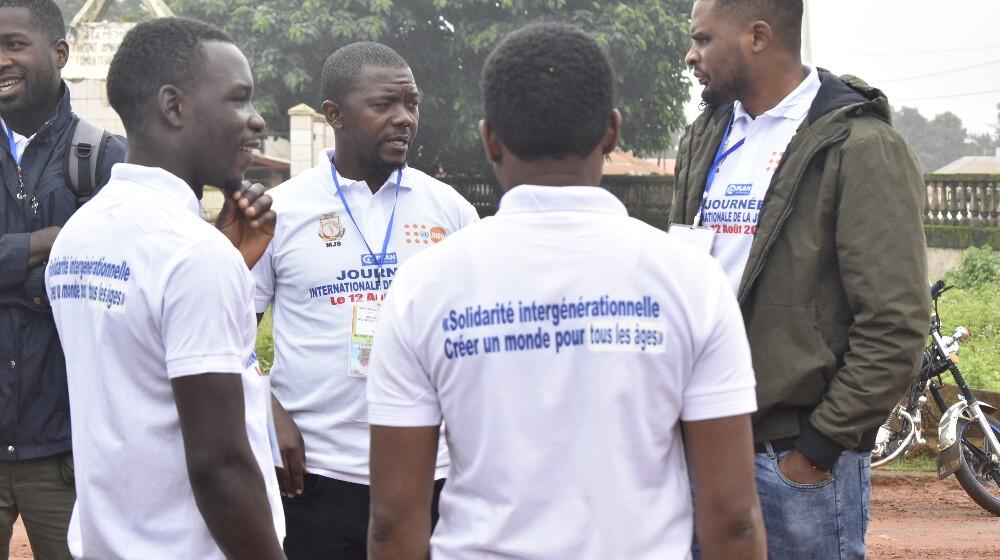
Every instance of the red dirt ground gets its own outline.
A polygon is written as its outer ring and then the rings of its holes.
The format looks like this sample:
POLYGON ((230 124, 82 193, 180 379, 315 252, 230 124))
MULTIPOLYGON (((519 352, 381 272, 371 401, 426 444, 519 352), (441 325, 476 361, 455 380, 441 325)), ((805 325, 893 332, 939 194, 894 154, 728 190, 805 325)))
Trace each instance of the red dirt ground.
MULTIPOLYGON (((878 471, 873 476, 873 491, 868 539, 869 558, 877 560, 947 560, 1000 558, 1000 518, 989 515, 975 504, 964 492, 952 476, 940 482, 933 473, 891 473, 878 471)), ((11 560, 29 560, 33 559, 22 525, 17 523, 11 545, 11 560)))

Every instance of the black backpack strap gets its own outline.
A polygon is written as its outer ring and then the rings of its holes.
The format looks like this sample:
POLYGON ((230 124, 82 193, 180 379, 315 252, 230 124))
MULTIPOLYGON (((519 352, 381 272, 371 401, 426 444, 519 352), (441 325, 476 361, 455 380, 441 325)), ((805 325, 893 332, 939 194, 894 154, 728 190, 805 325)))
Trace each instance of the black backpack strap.
POLYGON ((102 160, 110 134, 104 129, 74 115, 74 121, 70 128, 71 143, 67 155, 65 170, 67 181, 71 189, 77 195, 77 207, 81 206, 92 197, 98 183, 97 171, 102 160))

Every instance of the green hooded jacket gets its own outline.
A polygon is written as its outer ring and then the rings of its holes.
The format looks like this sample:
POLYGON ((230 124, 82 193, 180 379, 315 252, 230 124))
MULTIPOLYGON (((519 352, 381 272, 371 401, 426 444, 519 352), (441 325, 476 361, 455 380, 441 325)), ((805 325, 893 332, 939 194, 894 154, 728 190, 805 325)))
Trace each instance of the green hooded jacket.
MULTIPOLYGON (((851 76, 838 77, 820 70, 821 86, 806 118, 788 146, 765 197, 749 258, 738 293, 756 372, 758 411, 753 415, 754 441, 794 438, 794 446, 821 468, 830 468, 844 449, 871 450, 877 429, 915 377, 928 330, 930 309, 923 221, 926 192, 918 160, 891 124, 891 108, 882 92, 851 76)), ((702 197, 708 171, 734 108, 730 105, 706 109, 686 131, 679 145, 671 223, 691 224, 702 197)))

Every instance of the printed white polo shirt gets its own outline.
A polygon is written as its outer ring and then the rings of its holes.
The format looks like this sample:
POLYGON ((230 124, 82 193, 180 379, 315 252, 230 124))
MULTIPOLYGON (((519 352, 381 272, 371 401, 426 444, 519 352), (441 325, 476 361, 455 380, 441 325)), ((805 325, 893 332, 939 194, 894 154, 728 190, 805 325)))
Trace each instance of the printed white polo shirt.
POLYGON ((189 481, 178 414, 170 380, 210 372, 242 375, 248 439, 266 484, 271 512, 279 541, 284 537, 284 518, 267 434, 268 385, 253 354, 256 326, 252 305, 253 281, 239 252, 218 230, 200 218, 199 202, 185 181, 161 169, 118 163, 102 192, 72 216, 55 241, 46 271, 46 284, 66 360, 71 411, 77 497, 68 534, 70 550, 75 558, 224 558, 197 508, 189 481))
POLYGON ((734 293, 738 291, 756 231, 760 213, 773 176, 791 140, 806 117, 820 86, 817 70, 809 66, 809 73, 800 85, 775 107, 753 119, 739 101, 735 102, 733 126, 728 138, 727 148, 745 138, 745 143, 724 160, 706 198, 701 225, 712 227, 716 233, 712 252, 725 270, 734 293))
MULTIPOLYGON (((475 209, 451 187, 411 167, 404 167, 396 201, 396 171, 374 195, 366 183, 337 176, 357 228, 337 193, 330 163, 333 152, 328 150, 318 165, 270 191, 278 218, 276 233, 265 254, 253 270, 256 286, 255 304, 258 314, 273 304, 274 362, 270 375, 273 393, 297 423, 304 440, 307 469, 314 474, 360 484, 369 484, 369 433, 364 370, 370 345, 358 345, 353 335, 365 319, 374 319, 373 309, 379 305, 400 263, 478 219, 475 209), (377 266, 390 219, 393 223, 384 266, 377 266), (367 247, 377 256, 374 261, 367 247)), ((447 475, 448 458, 442 441, 437 478, 447 475)))
POLYGON ((667 560, 688 558, 693 532, 691 493, 679 423, 738 415, 755 411, 754 377, 743 323, 734 297, 717 263, 709 255, 669 238, 666 233, 628 217, 624 205, 601 188, 520 186, 505 194, 498 214, 456 234, 448 243, 412 258, 397 274, 377 328, 368 391, 371 425, 408 427, 433 426, 445 421, 452 468, 440 502, 440 519, 432 538, 433 559, 524 558, 667 560))

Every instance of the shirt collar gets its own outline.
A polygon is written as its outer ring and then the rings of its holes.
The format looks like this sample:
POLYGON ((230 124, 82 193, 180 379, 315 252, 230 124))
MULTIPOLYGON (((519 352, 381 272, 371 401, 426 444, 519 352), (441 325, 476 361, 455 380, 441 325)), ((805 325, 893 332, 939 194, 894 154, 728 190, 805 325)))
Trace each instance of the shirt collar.
MULTIPOLYGON (((821 85, 816 68, 811 66, 804 65, 808 72, 804 80, 777 105, 762 114, 774 118, 784 118, 798 121, 803 119, 808 113, 810 107, 821 85)), ((753 120, 747 112, 740 101, 735 101, 734 106, 734 121, 745 119, 753 120)))
POLYGON ((627 209, 613 194, 600 187, 569 186, 559 187, 528 185, 522 185, 509 190, 501 199, 497 215, 514 213, 531 212, 573 211, 611 214, 627 216, 627 209))
MULTIPOLYGON (((366 181, 357 181, 345 177, 337 171, 337 179, 341 187, 346 190, 353 188, 362 188, 366 191, 371 191, 366 181)), ((321 151, 317 167, 325 168, 327 176, 332 178, 330 171, 335 152, 335 149, 325 149, 321 151)), ((412 183, 415 179, 409 166, 404 164, 401 178, 400 187, 403 190, 408 190, 413 188, 412 183)), ((386 181, 383 185, 394 185, 397 177, 397 170, 393 170, 386 181)))
POLYGON ((201 206, 192 189, 187 183, 175 175, 161 168, 122 163, 117 163, 112 168, 110 181, 127 181, 166 195, 187 207, 195 215, 201 216, 201 206))
POLYGON ((20 154, 23 152, 27 145, 29 143, 34 139, 37 134, 37 132, 29 137, 25 137, 13 130, 8 128, 8 126, 4 119, 0 118, 0 129, 2 129, 3 136, 2 140, 6 145, 8 141, 7 135, 9 130, 13 135, 15 145, 20 154))

